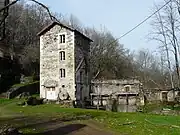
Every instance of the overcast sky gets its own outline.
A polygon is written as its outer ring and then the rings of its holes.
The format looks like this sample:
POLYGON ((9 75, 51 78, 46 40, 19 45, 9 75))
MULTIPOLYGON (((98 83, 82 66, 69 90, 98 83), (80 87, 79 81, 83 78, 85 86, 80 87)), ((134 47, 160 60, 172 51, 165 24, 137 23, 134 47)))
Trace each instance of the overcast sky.
MULTIPOLYGON (((65 16, 67 16, 71 14, 75 15, 82 23, 85 26, 94 27, 98 29, 102 28, 101 27, 101 26, 105 26, 115 37, 119 37, 133 27, 143 20, 152 13, 154 8, 153 9, 154 4, 158 2, 162 2, 164 0, 39 0, 49 7, 51 11, 57 12, 62 14, 65 16)), ((154 42, 148 42, 147 39, 147 35, 151 29, 150 23, 151 19, 144 24, 140 27, 135 30, 131 33, 120 40, 118 41, 123 44, 124 44, 125 47, 130 49, 133 50, 137 50, 143 48, 148 48, 152 50, 154 50, 157 48, 158 44, 154 42)))

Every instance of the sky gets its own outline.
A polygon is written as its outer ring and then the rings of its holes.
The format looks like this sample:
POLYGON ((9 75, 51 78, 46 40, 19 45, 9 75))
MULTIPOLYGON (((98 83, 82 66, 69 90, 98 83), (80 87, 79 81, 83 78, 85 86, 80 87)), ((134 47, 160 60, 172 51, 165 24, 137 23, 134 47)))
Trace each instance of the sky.
MULTIPOLYGON (((103 27, 102 26, 106 28, 117 38, 119 37, 135 26, 142 21, 148 16, 153 13, 154 5, 156 3, 164 1, 162 0, 108 0, 38 0, 49 7, 51 11, 59 13, 66 17, 72 14, 77 17, 84 26, 93 27, 94 27, 99 30, 103 27)), ((124 45, 125 48, 128 48, 132 50, 138 50, 142 48, 147 48, 151 50, 156 50, 158 46, 158 43, 150 41, 148 41, 148 34, 151 30, 152 28, 150 24, 152 20, 150 19, 145 23, 135 30, 126 36, 119 40, 120 43, 124 45)))

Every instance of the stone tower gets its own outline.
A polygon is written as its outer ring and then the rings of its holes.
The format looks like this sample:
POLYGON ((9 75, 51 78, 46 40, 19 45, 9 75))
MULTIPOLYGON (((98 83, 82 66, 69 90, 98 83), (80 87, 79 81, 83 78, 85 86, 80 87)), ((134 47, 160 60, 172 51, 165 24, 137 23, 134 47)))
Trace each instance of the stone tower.
POLYGON ((63 24, 57 22, 53 22, 37 34, 40 36, 40 97, 45 98, 49 100, 84 100, 84 98, 89 98, 89 86, 90 82, 89 77, 89 55, 90 45, 91 39, 90 39, 78 31, 63 24))

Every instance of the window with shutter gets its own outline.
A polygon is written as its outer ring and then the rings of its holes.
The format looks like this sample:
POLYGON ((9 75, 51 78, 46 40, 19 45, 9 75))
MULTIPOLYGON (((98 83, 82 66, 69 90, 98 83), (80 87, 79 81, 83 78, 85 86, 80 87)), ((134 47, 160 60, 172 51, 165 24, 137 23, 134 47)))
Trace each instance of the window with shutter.
POLYGON ((62 69, 61 67, 60 72, 60 78, 65 78, 66 73, 65 75, 65 69, 62 69))
POLYGON ((60 41, 59 39, 60 44, 65 43, 65 34, 61 34, 63 35, 60 35, 60 41))
POLYGON ((65 60, 65 51, 60 51, 60 58, 61 62, 63 60, 65 60))

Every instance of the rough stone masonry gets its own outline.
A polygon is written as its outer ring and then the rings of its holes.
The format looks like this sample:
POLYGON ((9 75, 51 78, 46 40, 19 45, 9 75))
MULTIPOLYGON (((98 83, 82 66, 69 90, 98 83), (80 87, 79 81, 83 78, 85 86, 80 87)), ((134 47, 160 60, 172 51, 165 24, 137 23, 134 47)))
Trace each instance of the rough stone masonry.
POLYGON ((40 97, 45 98, 51 100, 84 100, 84 98, 88 98, 89 94, 89 71, 87 67, 88 66, 89 48, 91 40, 87 37, 78 31, 74 29, 59 23, 54 22, 37 34, 40 36, 40 97))

